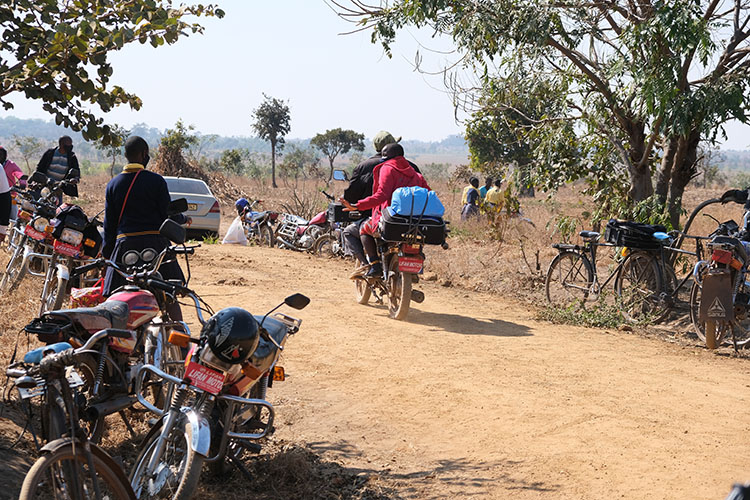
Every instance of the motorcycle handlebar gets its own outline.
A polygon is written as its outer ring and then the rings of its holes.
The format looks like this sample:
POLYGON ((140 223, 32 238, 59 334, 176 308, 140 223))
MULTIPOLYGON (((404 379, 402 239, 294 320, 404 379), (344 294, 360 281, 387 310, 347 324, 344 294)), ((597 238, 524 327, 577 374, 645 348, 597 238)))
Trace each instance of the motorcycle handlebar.
POLYGON ((99 259, 89 264, 88 264, 74 268, 71 272, 71 276, 75 277, 83 274, 91 270, 95 269, 99 269, 105 266, 107 263, 106 259, 99 259))

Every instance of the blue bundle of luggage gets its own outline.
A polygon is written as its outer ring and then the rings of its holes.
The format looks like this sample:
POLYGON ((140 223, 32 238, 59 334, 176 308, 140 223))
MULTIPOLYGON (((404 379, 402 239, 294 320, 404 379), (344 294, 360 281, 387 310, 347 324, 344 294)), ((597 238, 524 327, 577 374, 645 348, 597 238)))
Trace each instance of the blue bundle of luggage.
POLYGON ((446 234, 446 225, 443 219, 445 208, 435 192, 421 187, 402 187, 394 191, 391 200, 391 205, 383 211, 379 225, 381 236, 385 241, 402 241, 410 234, 416 234, 422 237, 424 244, 430 244, 439 245, 445 242, 446 234))

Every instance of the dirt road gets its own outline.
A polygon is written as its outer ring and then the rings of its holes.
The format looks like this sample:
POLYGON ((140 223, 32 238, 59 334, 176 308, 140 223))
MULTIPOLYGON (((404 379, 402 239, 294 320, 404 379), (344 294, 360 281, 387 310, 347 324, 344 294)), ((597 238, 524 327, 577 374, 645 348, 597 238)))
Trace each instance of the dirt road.
POLYGON ((345 264, 280 250, 216 245, 203 248, 193 265, 193 285, 215 309, 235 304, 260 314, 294 291, 311 296, 311 306, 297 314, 303 319, 302 331, 290 340, 282 362, 290 377, 273 388, 270 399, 278 405, 277 436, 308 445, 326 457, 364 473, 380 475, 405 498, 605 498, 723 498, 735 481, 750 480, 750 414, 747 410, 750 387, 750 363, 625 333, 565 327, 533 321, 531 308, 494 296, 463 292, 432 283, 420 284, 427 300, 413 309, 405 323, 389 320, 384 306, 356 304, 345 264))

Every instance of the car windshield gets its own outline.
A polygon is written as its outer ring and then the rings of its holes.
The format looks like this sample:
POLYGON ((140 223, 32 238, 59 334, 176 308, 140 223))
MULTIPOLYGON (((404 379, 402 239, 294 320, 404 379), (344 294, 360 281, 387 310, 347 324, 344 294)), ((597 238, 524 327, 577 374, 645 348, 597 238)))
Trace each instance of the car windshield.
POLYGON ((170 193, 181 193, 188 194, 207 195, 211 194, 207 185, 201 180, 185 178, 165 178, 170 193))

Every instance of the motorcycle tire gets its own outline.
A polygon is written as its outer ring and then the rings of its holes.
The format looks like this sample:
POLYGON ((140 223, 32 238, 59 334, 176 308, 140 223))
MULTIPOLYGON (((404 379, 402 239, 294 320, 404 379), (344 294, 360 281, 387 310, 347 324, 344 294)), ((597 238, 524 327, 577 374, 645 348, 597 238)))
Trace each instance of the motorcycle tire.
MULTIPOLYGON (((371 287, 364 278, 358 278, 354 279, 355 287, 355 296, 357 303, 364 305, 368 303, 372 293, 371 287)), ((361 264, 355 258, 354 268, 355 270, 359 268, 361 264)))
POLYGON ((11 256, 2 279, 0 282, 0 294, 5 293, 9 293, 15 289, 24 277, 26 270, 23 264, 23 258, 26 236, 23 237, 11 256))
POLYGON ((324 234, 318 238, 314 244, 313 249, 314 254, 320 257, 331 259, 337 257, 336 253, 335 253, 333 248, 335 241, 334 235, 328 234, 324 234))
POLYGON ((56 266, 50 268, 49 277, 43 288, 41 299, 40 316, 46 312, 60 310, 67 295, 67 289, 68 281, 60 277, 56 266))
POLYGON ((398 320, 404 320, 408 314, 411 300, 412 282, 412 274, 400 272, 398 268, 398 257, 393 257, 390 261, 388 268, 387 284, 389 304, 388 302, 389 312, 389 317, 398 320))
POLYGON ((259 242, 261 246, 272 247, 274 246, 275 237, 272 228, 266 224, 260 226, 259 235, 259 242))
MULTIPOLYGON (((157 468, 167 468, 183 472, 174 485, 163 484, 161 488, 170 487, 175 493, 167 498, 174 500, 189 500, 194 494, 199 481, 204 458, 193 450, 190 445, 192 438, 192 429, 184 414, 180 414, 179 418, 168 435, 165 448, 157 468), (175 458, 179 461, 173 464, 171 458, 175 458)), ((151 498, 163 498, 161 490, 154 496, 149 495, 146 469, 159 441, 161 432, 153 432, 141 446, 141 450, 135 462, 129 478, 133 489, 139 499, 144 500, 151 498)))

